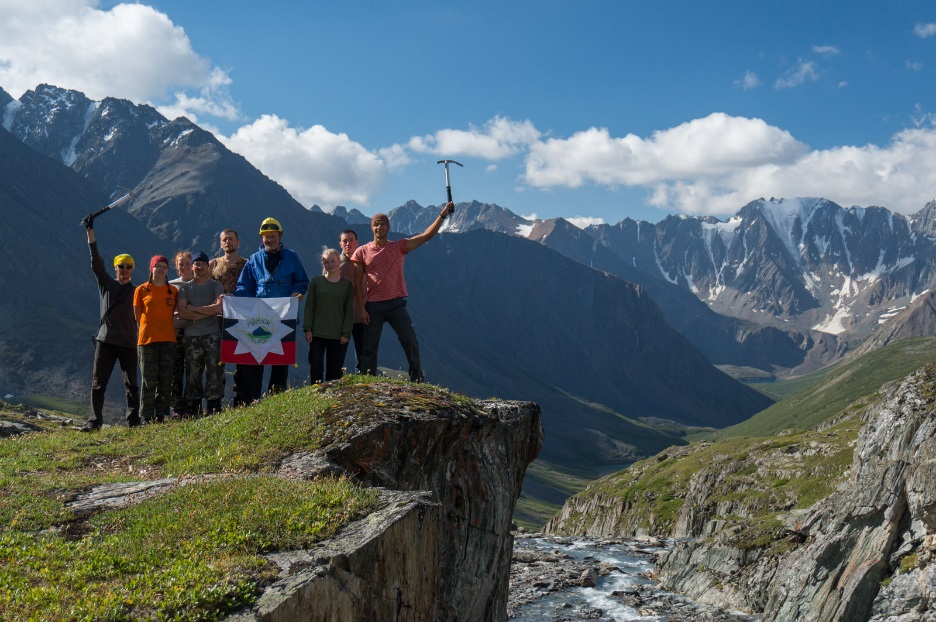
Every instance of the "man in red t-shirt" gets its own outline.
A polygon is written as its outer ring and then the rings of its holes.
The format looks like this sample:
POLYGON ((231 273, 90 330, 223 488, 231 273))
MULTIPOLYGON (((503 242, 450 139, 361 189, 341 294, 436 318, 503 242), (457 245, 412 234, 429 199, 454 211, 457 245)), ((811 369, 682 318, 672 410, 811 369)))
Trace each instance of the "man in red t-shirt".
POLYGON ((452 202, 446 204, 437 218, 423 233, 410 238, 393 241, 387 239, 390 227, 389 218, 384 214, 375 214, 370 222, 375 241, 358 247, 351 256, 354 267, 354 291, 356 308, 364 307, 363 321, 366 326, 361 357, 361 372, 374 375, 378 373, 377 356, 383 324, 388 322, 397 335, 408 361, 410 381, 422 382, 424 378, 421 366, 418 343, 411 319, 406 309, 407 293, 403 268, 406 255, 429 240, 437 234, 447 216, 455 210, 452 202))

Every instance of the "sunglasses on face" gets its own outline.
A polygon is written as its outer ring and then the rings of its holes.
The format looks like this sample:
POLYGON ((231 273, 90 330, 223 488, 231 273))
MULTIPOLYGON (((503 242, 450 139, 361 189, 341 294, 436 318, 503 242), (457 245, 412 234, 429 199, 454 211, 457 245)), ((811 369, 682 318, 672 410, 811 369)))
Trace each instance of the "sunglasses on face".
POLYGON ((133 265, 119 264, 117 268, 125 270, 131 270, 135 267, 133 265))

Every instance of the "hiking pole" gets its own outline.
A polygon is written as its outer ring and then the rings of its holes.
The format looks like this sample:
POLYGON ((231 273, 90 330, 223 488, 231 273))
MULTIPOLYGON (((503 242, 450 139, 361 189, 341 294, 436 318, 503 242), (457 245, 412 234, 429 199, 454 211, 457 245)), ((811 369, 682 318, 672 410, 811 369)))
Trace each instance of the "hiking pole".
POLYGON ((86 226, 86 221, 92 221, 97 217, 113 208, 118 206, 135 197, 132 191, 129 191, 119 198, 97 211, 85 217, 80 223, 86 226))
MULTIPOLYGON (((437 163, 443 163, 445 168, 445 173, 446 183, 448 202, 451 203, 453 202, 451 189, 449 169, 449 163, 456 164, 461 167, 463 167, 462 163, 452 160, 446 159, 437 161, 437 163)), ((454 211, 454 205, 453 207, 453 213, 454 211)))

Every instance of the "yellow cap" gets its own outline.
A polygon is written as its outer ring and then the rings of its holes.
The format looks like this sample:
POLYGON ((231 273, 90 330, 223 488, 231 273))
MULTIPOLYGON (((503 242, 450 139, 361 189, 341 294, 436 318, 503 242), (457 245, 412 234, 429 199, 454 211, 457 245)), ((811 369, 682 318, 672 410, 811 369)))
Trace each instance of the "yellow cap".
POLYGON ((115 268, 119 265, 122 264, 134 266, 134 261, 132 257, 128 254, 121 254, 114 257, 113 264, 115 268))
POLYGON ((280 224, 276 219, 272 218, 266 218, 262 223, 260 229, 260 235, 276 232, 282 234, 283 230, 280 224))

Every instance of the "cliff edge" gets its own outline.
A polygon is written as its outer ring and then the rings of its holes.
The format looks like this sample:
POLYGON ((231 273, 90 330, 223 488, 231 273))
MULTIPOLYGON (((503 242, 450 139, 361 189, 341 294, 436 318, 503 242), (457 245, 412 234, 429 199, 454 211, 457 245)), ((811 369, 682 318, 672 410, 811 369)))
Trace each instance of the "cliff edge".
MULTIPOLYGON (((321 451, 291 456, 283 461, 279 472, 291 477, 314 478, 321 474, 345 474, 370 486, 402 491, 427 491, 432 502, 440 505, 440 532, 424 543, 415 538, 411 549, 402 551, 404 561, 418 574, 422 562, 429 566, 438 558, 438 608, 427 617, 401 615, 393 620, 432 620, 471 621, 506 620, 508 585, 513 543, 511 532, 512 517, 527 465, 537 457, 543 441, 540 412, 536 404, 498 400, 454 403, 447 396, 423 385, 370 384, 365 387, 329 386, 322 393, 336 401, 327 413, 327 435, 321 451), (424 562, 404 559, 414 555, 426 556, 424 562)), ((400 586, 384 586, 391 591, 399 589, 413 578, 400 576, 400 586)), ((293 618, 274 618, 256 616, 263 621, 293 618)), ((365 615, 347 620, 370 619, 365 615)))

